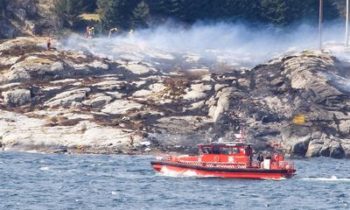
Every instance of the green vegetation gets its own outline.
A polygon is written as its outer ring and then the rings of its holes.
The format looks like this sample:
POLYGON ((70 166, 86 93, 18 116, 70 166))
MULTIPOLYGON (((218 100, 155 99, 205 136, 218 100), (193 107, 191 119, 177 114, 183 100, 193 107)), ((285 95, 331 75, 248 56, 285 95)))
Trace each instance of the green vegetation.
MULTIPOLYGON (((80 18, 79 14, 96 12, 100 15, 100 22, 103 29, 107 30, 113 27, 121 28, 126 30, 131 28, 146 27, 153 23, 157 23, 172 19, 188 24, 192 24, 198 21, 229 21, 227 22, 242 21, 252 23, 257 23, 270 24, 278 26, 285 26, 300 21, 313 21, 317 20, 318 14, 318 0, 240 0, 143 0, 56 0, 55 6, 57 13, 63 20, 66 26, 73 27, 75 22, 80 18)), ((337 0, 324 0, 325 12, 325 19, 329 20, 339 18, 343 12, 337 0)))
POLYGON ((1 19, 1 18, 5 16, 5 10, 6 4, 6 0, 0 0, 0 21, 1 19))
POLYGON ((54 3, 54 10, 58 17, 60 17, 63 23, 63 26, 67 27, 74 28, 76 25, 80 20, 79 14, 80 15, 85 12, 90 12, 95 10, 96 8, 96 2, 94 1, 78 0, 55 0, 54 3))

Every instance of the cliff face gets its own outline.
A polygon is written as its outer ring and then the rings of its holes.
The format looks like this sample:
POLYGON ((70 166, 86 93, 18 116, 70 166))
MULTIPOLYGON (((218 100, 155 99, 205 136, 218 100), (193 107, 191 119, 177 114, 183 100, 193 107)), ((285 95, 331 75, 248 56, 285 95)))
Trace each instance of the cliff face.
POLYGON ((350 119, 348 115, 350 107, 347 64, 339 61, 330 55, 313 52, 306 52, 274 60, 249 70, 227 70, 218 74, 208 70, 214 67, 193 68, 189 68, 185 61, 169 57, 153 52, 153 62, 133 58, 129 55, 109 59, 96 56, 86 51, 45 50, 46 38, 17 38, 0 44, 0 146, 5 149, 39 150, 61 152, 126 153, 156 151, 170 151, 195 152, 196 144, 219 139, 232 140, 243 123, 249 142, 253 143, 256 150, 266 150, 279 145, 286 153, 303 156, 329 156, 337 158, 350 157, 350 119), (292 124, 294 115, 304 115, 307 121, 301 125, 292 124), (167 68, 172 63, 183 63, 182 68, 172 72, 167 68), (162 61, 166 67, 161 68, 162 61))

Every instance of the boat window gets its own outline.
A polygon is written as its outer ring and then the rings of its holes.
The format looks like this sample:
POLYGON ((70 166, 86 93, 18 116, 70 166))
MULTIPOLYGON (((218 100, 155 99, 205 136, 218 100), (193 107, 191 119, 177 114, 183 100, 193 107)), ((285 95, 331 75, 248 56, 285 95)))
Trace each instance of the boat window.
POLYGON ((232 154, 232 148, 226 147, 221 147, 220 150, 220 154, 232 154))
POLYGON ((212 154, 220 154, 221 150, 220 152, 220 147, 216 145, 215 144, 212 148, 212 154))
POLYGON ((211 147, 202 147, 202 153, 205 154, 210 154, 211 152, 211 147))
POLYGON ((233 147, 232 150, 232 154, 238 154, 239 153, 239 149, 235 147, 233 147))

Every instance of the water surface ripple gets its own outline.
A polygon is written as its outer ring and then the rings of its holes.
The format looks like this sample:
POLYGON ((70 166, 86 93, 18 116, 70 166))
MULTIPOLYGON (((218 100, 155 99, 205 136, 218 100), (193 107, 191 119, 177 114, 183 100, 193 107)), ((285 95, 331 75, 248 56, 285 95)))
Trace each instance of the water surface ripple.
POLYGON ((86 155, 45 154, 1 152, 0 157, 0 209, 97 209, 198 209, 329 209, 350 209, 350 164, 348 160, 337 160, 325 158, 318 158, 310 160, 295 160, 299 174, 291 179, 279 181, 229 180, 210 178, 178 177, 171 177, 156 175, 150 167, 151 156, 86 155))

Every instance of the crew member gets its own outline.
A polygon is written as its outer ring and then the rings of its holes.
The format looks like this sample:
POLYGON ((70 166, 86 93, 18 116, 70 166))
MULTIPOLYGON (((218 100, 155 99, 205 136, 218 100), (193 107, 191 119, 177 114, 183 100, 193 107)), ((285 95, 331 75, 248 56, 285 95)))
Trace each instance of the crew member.
POLYGON ((249 166, 253 165, 252 164, 253 151, 250 145, 248 145, 245 150, 245 153, 248 157, 249 155, 249 166))
POLYGON ((259 163, 259 167, 261 167, 261 164, 264 160, 263 154, 262 156, 261 153, 259 153, 257 159, 257 160, 259 163))
POLYGON ((110 29, 108 37, 110 38, 119 30, 117 28, 114 28, 110 29))

